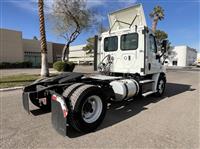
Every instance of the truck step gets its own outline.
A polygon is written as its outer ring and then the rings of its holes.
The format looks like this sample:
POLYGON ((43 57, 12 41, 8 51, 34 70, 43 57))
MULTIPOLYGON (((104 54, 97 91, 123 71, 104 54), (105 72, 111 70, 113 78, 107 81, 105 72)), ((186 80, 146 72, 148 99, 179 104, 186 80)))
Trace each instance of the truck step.
POLYGON ((147 80, 142 80, 138 82, 141 84, 145 84, 154 82, 154 80, 149 80, 151 79, 147 80))
POLYGON ((143 93, 142 96, 145 97, 154 93, 153 91, 150 91, 143 93))

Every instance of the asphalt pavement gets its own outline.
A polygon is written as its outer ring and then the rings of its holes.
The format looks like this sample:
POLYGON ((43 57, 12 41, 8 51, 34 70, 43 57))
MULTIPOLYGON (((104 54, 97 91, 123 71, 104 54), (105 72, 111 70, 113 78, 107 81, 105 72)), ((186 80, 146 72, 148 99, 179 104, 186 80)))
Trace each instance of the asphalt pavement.
POLYGON ((87 134, 82 134, 78 133, 72 129, 69 130, 66 137, 60 136, 53 128, 51 124, 51 113, 44 113, 33 106, 30 106, 32 110, 30 116, 22 109, 22 90, 9 91, 5 92, 0 92, 0 129, 0 148, 4 149, 17 148, 21 149, 26 148, 108 148, 156 148, 160 149, 164 148, 195 149, 200 148, 199 136, 200 132, 199 126, 200 110, 199 100, 200 76, 200 71, 167 71, 167 81, 168 81, 165 94, 162 98, 156 98, 152 96, 119 103, 114 103, 110 105, 105 119, 100 127, 95 132, 87 134))

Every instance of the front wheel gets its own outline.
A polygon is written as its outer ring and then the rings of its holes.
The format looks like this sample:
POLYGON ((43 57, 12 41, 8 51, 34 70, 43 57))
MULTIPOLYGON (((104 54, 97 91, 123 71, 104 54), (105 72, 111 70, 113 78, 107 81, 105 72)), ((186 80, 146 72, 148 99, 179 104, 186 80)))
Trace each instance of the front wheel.
POLYGON ((69 115, 69 122, 73 128, 74 127, 77 130, 83 132, 89 132, 93 131, 100 125, 104 118, 106 113, 107 107, 107 102, 105 98, 104 98, 100 88, 96 86, 92 85, 83 85, 76 89, 71 95, 69 99, 70 101, 71 107, 69 115))
POLYGON ((154 94, 158 97, 160 97, 164 94, 166 83, 166 77, 162 75, 161 75, 158 80, 157 87, 157 92, 154 94))

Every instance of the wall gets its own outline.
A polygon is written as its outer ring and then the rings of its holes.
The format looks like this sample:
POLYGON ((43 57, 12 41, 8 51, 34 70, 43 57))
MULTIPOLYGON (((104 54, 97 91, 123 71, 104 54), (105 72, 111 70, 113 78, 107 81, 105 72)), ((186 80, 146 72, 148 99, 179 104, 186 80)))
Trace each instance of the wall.
POLYGON ((93 59, 93 54, 86 54, 86 52, 82 50, 83 47, 87 45, 79 45, 77 46, 71 46, 69 50, 70 51, 69 54, 69 61, 72 61, 79 64, 80 63, 93 63, 94 57, 93 59))
POLYGON ((175 55, 174 57, 172 56, 173 58, 167 60, 168 62, 168 66, 174 66, 174 63, 172 62, 177 62, 177 66, 179 66, 183 67, 192 65, 196 60, 197 55, 197 51, 194 49, 184 45, 185 46, 177 46, 173 47, 172 51, 176 54, 175 55))
POLYGON ((200 62, 200 53, 197 53, 197 62, 200 62))
POLYGON ((7 29, 0 29, 0 62, 19 62, 24 61, 24 57, 22 47, 22 33, 18 31, 9 30, 7 29))
MULTIPOLYGON (((11 30, 4 29, 0 29, 1 36, 0 41, 0 62, 15 62, 26 61, 30 61, 35 64, 32 65, 35 66, 40 66, 41 61, 40 46, 40 42, 39 40, 27 39, 22 39, 22 32, 11 30)), ((81 49, 86 45, 79 45, 77 46, 72 46, 70 47, 69 60, 78 63, 84 63, 86 62, 93 63, 93 54, 85 54, 87 53, 81 49)), ((61 60, 62 50, 64 46, 64 44, 55 43, 47 42, 48 58, 49 63, 52 63, 58 60, 61 60)))
MULTIPOLYGON (((23 39, 23 50, 26 58, 28 56, 30 58, 32 59, 31 60, 37 59, 38 60, 34 60, 37 61, 39 65, 40 63, 40 48, 41 50, 40 46, 40 42, 39 40, 23 39), (30 57, 32 56, 32 58, 30 57)), ((49 63, 53 63, 53 56, 52 43, 48 42, 47 42, 47 46, 48 60, 49 63)))
POLYGON ((187 46, 175 46, 174 49, 175 53, 176 51, 177 57, 176 55, 177 59, 177 64, 178 66, 182 66, 183 67, 187 65, 186 60, 187 62, 187 46))
POLYGON ((62 52, 64 45, 65 44, 53 43, 52 42, 53 50, 53 62, 61 60, 62 52))
MULTIPOLYGON (((78 63, 83 63, 88 62, 93 63, 93 54, 86 54, 86 52, 81 49, 85 46, 86 46, 85 43, 84 45, 70 46, 69 51, 69 61, 71 61, 80 64, 78 63)), ((54 43, 52 44, 53 48, 53 59, 54 63, 56 61, 61 60, 62 52, 64 45, 65 44, 54 43)))
POLYGON ((188 47, 187 48, 187 58, 186 65, 188 66, 192 66, 190 65, 194 64, 195 60, 196 62, 197 56, 197 51, 195 49, 188 47))

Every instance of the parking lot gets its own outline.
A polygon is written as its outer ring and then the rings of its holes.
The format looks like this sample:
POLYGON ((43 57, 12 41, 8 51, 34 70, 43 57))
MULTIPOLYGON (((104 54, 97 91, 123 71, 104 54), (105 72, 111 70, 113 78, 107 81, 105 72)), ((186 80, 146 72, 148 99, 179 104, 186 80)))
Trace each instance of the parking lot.
POLYGON ((0 118, 1 122, 0 137, 0 148, 4 149, 9 148, 89 148, 167 148, 199 148, 199 132, 200 134, 199 125, 200 124, 199 117, 200 110, 199 103, 199 97, 200 71, 171 70, 167 72, 167 82, 166 91, 163 98, 156 98, 152 96, 119 103, 114 103, 109 106, 106 117, 100 127, 95 132, 87 134, 82 134, 78 133, 72 129, 69 129, 67 137, 60 136, 52 127, 51 122, 51 113, 44 113, 31 105, 32 110, 30 116, 22 109, 22 100, 21 98, 22 90, 0 92, 0 118))

